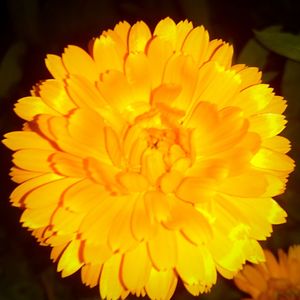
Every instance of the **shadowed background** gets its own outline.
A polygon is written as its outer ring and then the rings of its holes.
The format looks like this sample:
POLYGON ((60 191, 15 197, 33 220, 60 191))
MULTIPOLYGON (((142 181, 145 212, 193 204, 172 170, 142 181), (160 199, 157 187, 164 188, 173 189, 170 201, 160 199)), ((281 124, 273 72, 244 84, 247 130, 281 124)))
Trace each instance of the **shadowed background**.
MULTIPOLYGON (((20 129, 22 122, 13 114, 13 106, 16 100, 29 94, 30 89, 35 83, 50 77, 43 61, 47 53, 61 54, 67 45, 74 44, 86 49, 89 40, 99 35, 102 31, 113 27, 118 21, 125 20, 132 24, 139 20, 144 20, 153 31, 156 22, 169 15, 177 22, 188 18, 195 25, 204 25, 212 38, 220 38, 233 44, 235 51, 234 61, 262 68, 264 72, 264 81, 270 83, 275 89, 276 93, 284 95, 288 101, 289 108, 286 113, 289 123, 283 134, 291 140, 293 148, 290 155, 298 162, 300 154, 300 9, 297 0, 231 1, 205 0, 62 0, 0 0, 0 30, 1 34, 0 51, 0 136, 7 132, 20 129)), ((1 165, 0 182, 1 186, 0 215, 0 300, 95 300, 100 298, 98 288, 90 289, 81 284, 79 272, 69 278, 61 279, 49 257, 50 249, 39 246, 31 236, 19 223, 20 211, 9 206, 9 195, 15 185, 9 181, 8 173, 11 163, 11 153, 1 145, 1 165)), ((300 170, 296 168, 290 179, 286 193, 278 197, 280 205, 287 211, 289 216, 286 224, 274 227, 274 234, 263 245, 274 250, 280 247, 286 249, 293 244, 300 244, 300 170)), ((200 296, 199 299, 222 299, 239 299, 243 296, 232 283, 219 277, 218 282, 210 294, 200 296)), ((196 298, 188 294, 180 284, 173 298, 177 300, 196 298)), ((136 299, 132 296, 128 299, 136 299)))

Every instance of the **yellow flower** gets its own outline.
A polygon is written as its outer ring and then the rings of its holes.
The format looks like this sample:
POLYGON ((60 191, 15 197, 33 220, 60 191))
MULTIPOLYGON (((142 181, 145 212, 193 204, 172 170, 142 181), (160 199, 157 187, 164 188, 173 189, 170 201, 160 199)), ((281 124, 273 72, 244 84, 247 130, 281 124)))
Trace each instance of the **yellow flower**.
POLYGON ((264 260, 263 252, 257 240, 264 240, 272 232, 272 224, 284 223, 286 214, 272 198, 284 191, 288 175, 293 169, 294 163, 285 153, 290 150, 289 140, 277 135, 285 128, 286 122, 282 113, 286 107, 285 101, 266 84, 261 84, 261 73, 255 68, 248 68, 244 65, 232 65, 232 47, 220 40, 210 40, 207 31, 202 27, 195 27, 187 21, 176 24, 169 17, 159 22, 152 34, 145 23, 138 22, 132 26, 123 21, 94 40, 90 54, 75 46, 68 46, 62 56, 49 55, 46 60, 47 67, 54 79, 47 80, 35 87, 31 96, 20 99, 15 108, 16 113, 26 121, 23 130, 6 134, 5 145, 14 151, 11 178, 20 185, 11 194, 11 203, 24 210, 21 221, 43 245, 52 246, 51 258, 58 263, 58 271, 67 276, 81 269, 82 281, 89 286, 99 285, 102 298, 113 299, 124 298, 130 293, 143 296, 147 294, 152 299, 170 299, 180 278, 189 292, 195 295, 208 291, 216 281, 216 271, 231 279, 246 260, 256 263, 264 260))
POLYGON ((278 262, 270 251, 264 249, 266 260, 265 262, 254 266, 246 265, 242 271, 238 273, 234 280, 237 286, 243 291, 251 295, 251 299, 268 300, 277 300, 281 299, 288 300, 300 300, 300 245, 290 247, 287 255, 281 248, 278 252, 278 262))

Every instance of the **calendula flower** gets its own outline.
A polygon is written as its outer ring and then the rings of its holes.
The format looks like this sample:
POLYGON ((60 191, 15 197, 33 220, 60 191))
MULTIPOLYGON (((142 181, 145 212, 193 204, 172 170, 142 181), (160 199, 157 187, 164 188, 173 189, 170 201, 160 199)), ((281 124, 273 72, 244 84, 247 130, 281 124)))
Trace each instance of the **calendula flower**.
POLYGON ((286 254, 283 250, 279 249, 278 254, 278 261, 275 257, 269 250, 264 250, 266 260, 265 262, 254 266, 246 265, 242 271, 238 273, 234 280, 237 286, 243 291, 251 295, 251 299, 268 300, 300 300, 300 245, 296 246, 291 246, 286 254))
POLYGON ((11 178, 20 185, 11 194, 11 203, 24 210, 20 220, 43 245, 52 246, 51 258, 58 263, 58 269, 65 277, 80 269, 83 283, 91 287, 99 284, 101 297, 109 299, 125 298, 128 294, 147 295, 152 299, 171 299, 179 278, 193 296, 208 291, 216 281, 217 271, 227 278, 232 278, 246 260, 256 263, 264 260, 264 254, 257 240, 264 240, 272 232, 272 224, 284 223, 286 214, 272 198, 284 191, 288 175, 293 169, 294 163, 285 153, 290 150, 289 140, 277 135, 284 129, 286 122, 283 113, 287 104, 267 85, 261 83, 261 74, 258 69, 232 64, 232 47, 220 40, 210 40, 206 30, 187 21, 176 24, 169 17, 158 23, 153 34, 144 22, 138 22, 132 26, 123 21, 93 41, 90 54, 75 46, 68 46, 62 56, 49 55, 46 60, 46 66, 54 78, 43 82, 34 88, 31 96, 20 99, 14 110, 25 122, 23 130, 6 134, 5 145, 14 151, 11 178))

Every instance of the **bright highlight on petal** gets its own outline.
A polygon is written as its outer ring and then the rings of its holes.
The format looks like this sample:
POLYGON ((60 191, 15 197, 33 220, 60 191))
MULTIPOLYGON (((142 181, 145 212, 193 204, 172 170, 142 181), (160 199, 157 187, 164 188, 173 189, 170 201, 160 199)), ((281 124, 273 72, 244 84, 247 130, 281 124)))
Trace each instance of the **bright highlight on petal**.
POLYGON ((20 99, 14 109, 25 122, 24 130, 6 134, 3 143, 14 152, 11 178, 20 185, 11 194, 11 203, 23 210, 21 221, 43 245, 52 246, 51 259, 58 262, 58 269, 64 277, 80 270, 83 283, 91 287, 99 285, 101 297, 108 299, 123 299, 130 294, 164 300, 171 299, 179 279, 191 294, 196 295, 209 291, 216 282, 217 272, 231 279, 247 260, 254 263, 263 262, 264 256, 258 241, 266 239, 272 233, 272 225, 285 222, 286 212, 271 198, 284 192, 286 181, 295 164, 286 154, 290 149, 289 141, 279 135, 287 123, 282 114, 287 104, 267 85, 261 83, 261 73, 255 68, 232 64, 233 48, 219 39, 210 41, 208 32, 202 27, 195 27, 188 21, 176 23, 167 17, 158 24, 152 33, 142 20, 131 26, 125 21, 95 39, 90 54, 77 46, 68 46, 61 56, 47 55, 46 65, 53 78, 42 83, 33 91, 33 96, 20 99))

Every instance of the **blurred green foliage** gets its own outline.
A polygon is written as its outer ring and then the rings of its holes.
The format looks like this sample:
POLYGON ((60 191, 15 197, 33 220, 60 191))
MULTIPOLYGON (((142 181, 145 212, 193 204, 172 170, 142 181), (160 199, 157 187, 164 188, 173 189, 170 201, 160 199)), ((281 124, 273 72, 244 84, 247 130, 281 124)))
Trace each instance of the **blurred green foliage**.
MULTIPOLYGON (((19 129, 22 124, 13 113, 13 104, 18 98, 28 95, 31 86, 40 80, 46 79, 49 75, 44 65, 44 58, 47 53, 61 53, 66 45, 73 44, 86 48, 89 39, 100 34, 103 30, 113 27, 119 20, 126 20, 131 23, 143 19, 152 28, 163 17, 170 16, 175 20, 190 19, 196 25, 203 24, 208 30, 212 38, 221 38, 234 44, 235 48, 236 62, 258 67, 263 70, 263 80, 271 84, 277 93, 282 94, 288 101, 287 117, 290 123, 284 133, 292 142, 291 156, 298 162, 300 158, 300 35, 299 3, 294 0, 235 1, 201 0, 61 0, 1 0, 0 5, 0 20, 2 31, 0 47, 0 134, 19 129)), ((90 289, 82 285, 78 274, 65 279, 60 278, 49 258, 49 249, 38 246, 28 232, 20 227, 19 220, 20 212, 9 205, 8 198, 14 186, 7 176, 10 166, 10 153, 1 147, 2 169, 1 175, 0 228, 0 300, 92 300, 99 299, 98 288, 90 289)), ((300 187, 299 182, 300 176, 298 167, 290 178, 287 193, 277 198, 289 214, 288 223, 274 227, 274 234, 263 245, 274 250, 280 247, 286 249, 290 244, 300 243, 300 207, 299 203, 300 187)), ((223 299, 239 299, 243 296, 234 286, 232 282, 218 277, 218 283, 209 294, 198 297, 206 300, 223 299)), ((184 288, 179 285, 173 298, 179 300, 195 298, 186 292, 184 288)), ((136 299, 132 296, 128 299, 136 299)))

